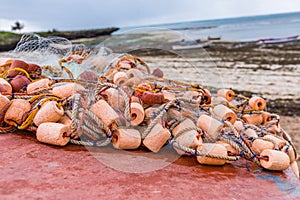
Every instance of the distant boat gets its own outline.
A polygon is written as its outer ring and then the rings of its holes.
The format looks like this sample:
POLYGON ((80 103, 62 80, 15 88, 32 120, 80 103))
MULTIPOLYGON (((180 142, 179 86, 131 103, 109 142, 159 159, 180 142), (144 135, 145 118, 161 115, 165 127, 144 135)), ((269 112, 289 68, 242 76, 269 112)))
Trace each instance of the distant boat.
POLYGON ((208 40, 221 40, 221 36, 219 37, 214 37, 208 36, 208 40))
POLYGON ((173 50, 182 50, 193 49, 202 48, 206 48, 210 46, 211 46, 211 42, 202 42, 204 43, 190 44, 174 45, 172 47, 173 50))
POLYGON ((292 42, 296 42, 298 39, 299 35, 297 35, 293 36, 280 38, 272 38, 262 39, 258 40, 258 43, 263 44, 272 44, 281 43, 292 42))

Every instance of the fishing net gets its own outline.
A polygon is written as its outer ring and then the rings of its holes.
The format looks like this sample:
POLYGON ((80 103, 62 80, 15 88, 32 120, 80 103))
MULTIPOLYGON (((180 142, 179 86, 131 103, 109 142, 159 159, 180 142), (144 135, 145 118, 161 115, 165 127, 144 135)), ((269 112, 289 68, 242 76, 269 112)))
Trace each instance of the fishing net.
MULTIPOLYGON (((177 158, 181 155, 196 156, 199 163, 209 165, 221 165, 244 158, 252 161, 258 165, 271 170, 285 170, 291 165, 296 175, 300 175, 295 164, 298 156, 290 136, 280 126, 280 116, 267 112, 266 101, 260 97, 247 97, 236 93, 230 89, 220 89, 216 94, 212 94, 207 88, 200 84, 193 83, 193 79, 186 82, 178 80, 178 76, 168 77, 160 68, 152 69, 143 59, 128 53, 114 53, 109 49, 103 46, 88 48, 83 45, 74 45, 66 39, 57 37, 45 38, 35 35, 25 35, 11 54, 13 58, 7 59, 1 67, 5 69, 1 75, 1 80, 0 84, 2 108, 1 133, 19 130, 29 130, 35 132, 37 139, 41 142, 63 146, 69 143, 86 146, 92 148, 112 145, 116 149, 130 150, 141 149, 154 154, 144 156, 148 158, 147 167, 157 159, 152 155, 170 148, 175 150, 177 158)), ((131 155, 135 163, 129 162, 126 166, 122 165, 124 171, 138 171, 145 168, 145 159, 136 160, 137 154, 131 155)), ((118 159, 109 160, 110 165, 113 161, 120 165, 120 154, 118 159)), ((127 153, 124 158, 129 158, 127 153)))

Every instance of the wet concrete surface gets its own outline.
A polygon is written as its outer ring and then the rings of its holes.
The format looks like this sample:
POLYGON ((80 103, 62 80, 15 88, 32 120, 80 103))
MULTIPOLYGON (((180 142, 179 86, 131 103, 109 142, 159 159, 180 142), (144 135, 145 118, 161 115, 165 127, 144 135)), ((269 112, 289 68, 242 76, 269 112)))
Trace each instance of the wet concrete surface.
POLYGON ((177 198, 184 199, 300 199, 300 189, 299 182, 290 169, 283 172, 270 172, 261 170, 252 163, 247 163, 250 172, 247 171, 245 160, 219 167, 198 165, 195 157, 181 157, 171 164, 159 170, 145 173, 127 173, 115 170, 103 164, 92 155, 85 147, 72 145, 64 147, 59 147, 38 143, 33 134, 28 132, 17 132, 19 133, 4 134, 0 135, 1 158, 0 163, 0 199, 139 199, 143 198, 152 199, 173 199, 177 198))

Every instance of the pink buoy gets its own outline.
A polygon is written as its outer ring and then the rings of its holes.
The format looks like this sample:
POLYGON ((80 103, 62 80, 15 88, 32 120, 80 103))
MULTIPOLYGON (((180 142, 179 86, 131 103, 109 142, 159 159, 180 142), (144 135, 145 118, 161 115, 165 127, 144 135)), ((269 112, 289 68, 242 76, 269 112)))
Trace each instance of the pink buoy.
POLYGON ((259 97, 252 97, 249 101, 249 105, 251 109, 259 111, 260 110, 264 110, 266 107, 266 102, 263 98, 259 97))
POLYGON ((141 142, 141 136, 139 131, 135 129, 117 129, 117 130, 113 132, 112 141, 114 147, 118 149, 136 149, 140 146, 141 142))
POLYGON ((52 91, 52 93, 59 96, 64 97, 66 98, 71 96, 75 94, 78 91, 83 91, 84 89, 84 87, 78 84, 74 83, 68 83, 66 84, 54 87, 52 91))
POLYGON ((1 125, 4 119, 4 116, 6 112, 9 107, 10 101, 7 97, 0 94, 0 123, 1 125))
MULTIPOLYGON (((223 145, 214 143, 203 143, 201 147, 200 145, 197 150, 198 150, 206 154, 209 154, 223 156, 227 156, 227 150, 223 145)), ((224 165, 226 162, 227 161, 223 159, 211 158, 207 156, 197 156, 197 160, 200 164, 209 165, 224 165)))
POLYGON ((143 141, 143 145, 153 152, 158 152, 168 140, 169 139, 171 135, 168 129, 161 127, 163 126, 159 123, 157 123, 152 129, 148 135, 147 135, 143 141))
POLYGON ((27 91, 26 90, 27 86, 31 83, 29 79, 25 76, 21 75, 18 75, 14 77, 10 82, 10 83, 12 87, 13 92, 19 92, 23 90, 27 91))
MULTIPOLYGON (((20 68, 23 69, 28 72, 29 65, 25 62, 21 60, 13 60, 11 65, 10 66, 9 70, 10 69, 20 68)), ((15 71, 11 71, 7 74, 7 78, 8 77, 12 78, 18 75, 25 75, 24 73, 20 71, 14 70, 15 71)))
MULTIPOLYGON (((187 118, 176 126, 172 131, 172 135, 173 135, 177 143, 178 143, 182 146, 190 148, 195 149, 199 146, 202 145, 202 140, 200 136, 199 140, 197 137, 198 133, 196 130, 196 126, 194 122, 191 119, 187 118), (191 130, 187 130, 185 129, 189 129, 192 128, 191 130)), ((175 149, 179 154, 185 154, 181 150, 175 149)))
POLYGON ((26 114, 30 111, 31 107, 30 103, 28 101, 21 99, 15 99, 11 101, 11 104, 5 114, 4 121, 8 124, 13 126, 20 125, 26 118, 27 117, 26 114))
POLYGON ((264 121, 262 114, 246 114, 242 116, 242 118, 246 123, 256 125, 261 125, 264 121))
POLYGON ((136 126, 143 122, 145 115, 144 109, 142 105, 138 103, 132 103, 130 104, 131 120, 131 124, 132 126, 136 126))
POLYGON ((267 158, 265 159, 261 159, 260 162, 261 166, 264 168, 269 170, 282 171, 288 168, 290 164, 290 161, 288 155, 283 152, 274 150, 266 149, 259 155, 267 158))
POLYGON ((0 85, 1 91, 0 92, 2 92, 6 94, 11 94, 12 92, 12 87, 9 82, 8 83, 5 79, 1 78, 0 79, 0 85))
POLYGON ((36 135, 38 141, 41 142, 54 145, 60 146, 64 146, 70 141, 70 137, 67 136, 70 135, 70 127, 64 125, 59 123, 47 122, 39 125, 37 130, 36 135))
POLYGON ((110 88, 106 90, 102 93, 107 96, 107 101, 112 108, 113 106, 113 108, 118 110, 119 109, 124 110, 125 108, 125 102, 123 97, 120 92, 116 89, 112 88, 110 88))
POLYGON ((48 79, 40 79, 40 80, 30 83, 27 87, 27 93, 30 94, 34 93, 37 90, 43 89, 47 89, 51 86, 49 86, 51 81, 48 79))
POLYGON ((235 97, 235 92, 233 90, 227 89, 220 89, 219 91, 218 89, 217 96, 219 96, 225 98, 228 102, 232 101, 235 97))
POLYGON ((126 73, 124 72, 117 72, 114 76, 113 80, 114 84, 119 85, 117 86, 121 86, 125 84, 128 79, 128 77, 126 73))
POLYGON ((258 138, 259 139, 256 139, 253 141, 251 149, 257 154, 259 154, 263 151, 267 149, 271 150, 275 148, 275 146, 272 142, 268 141, 258 138))
POLYGON ((237 118, 236 114, 232 110, 225 106, 220 104, 220 105, 215 106, 213 109, 214 114, 218 117, 231 123, 232 124, 234 124, 237 118))
POLYGON ((33 121, 35 125, 39 126, 41 124, 47 122, 56 122, 64 115, 64 111, 62 105, 59 109, 58 104, 56 101, 48 101, 43 105, 37 113, 33 121))
POLYGON ((119 118, 119 116, 111 106, 104 100, 99 100, 99 101, 92 105, 90 109, 97 117, 103 121, 105 125, 109 127, 115 124, 118 124, 119 118))
POLYGON ((213 138, 215 138, 219 135, 219 131, 223 128, 224 124, 215 119, 207 115, 203 114, 198 119, 197 123, 197 127, 203 130, 207 133, 213 138))

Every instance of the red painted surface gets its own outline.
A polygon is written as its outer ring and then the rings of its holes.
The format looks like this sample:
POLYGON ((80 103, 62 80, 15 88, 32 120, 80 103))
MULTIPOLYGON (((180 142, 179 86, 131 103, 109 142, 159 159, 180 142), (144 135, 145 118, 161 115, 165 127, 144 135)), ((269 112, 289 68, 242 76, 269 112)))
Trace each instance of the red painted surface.
POLYGON ((104 165, 96 159, 83 147, 71 145, 62 148, 43 144, 37 142, 32 133, 14 133, 8 134, 0 135, 0 147, 1 151, 0 170, 0 199, 12 198, 31 199, 139 199, 143 198, 148 199, 198 199, 300 199, 299 181, 294 176, 290 169, 283 173, 265 172, 260 170, 252 164, 250 166, 251 171, 249 174, 245 167, 245 159, 234 164, 228 164, 222 167, 202 166, 197 163, 196 158, 188 157, 182 157, 170 165, 164 168, 153 172, 137 174, 121 172, 110 168, 104 165))

